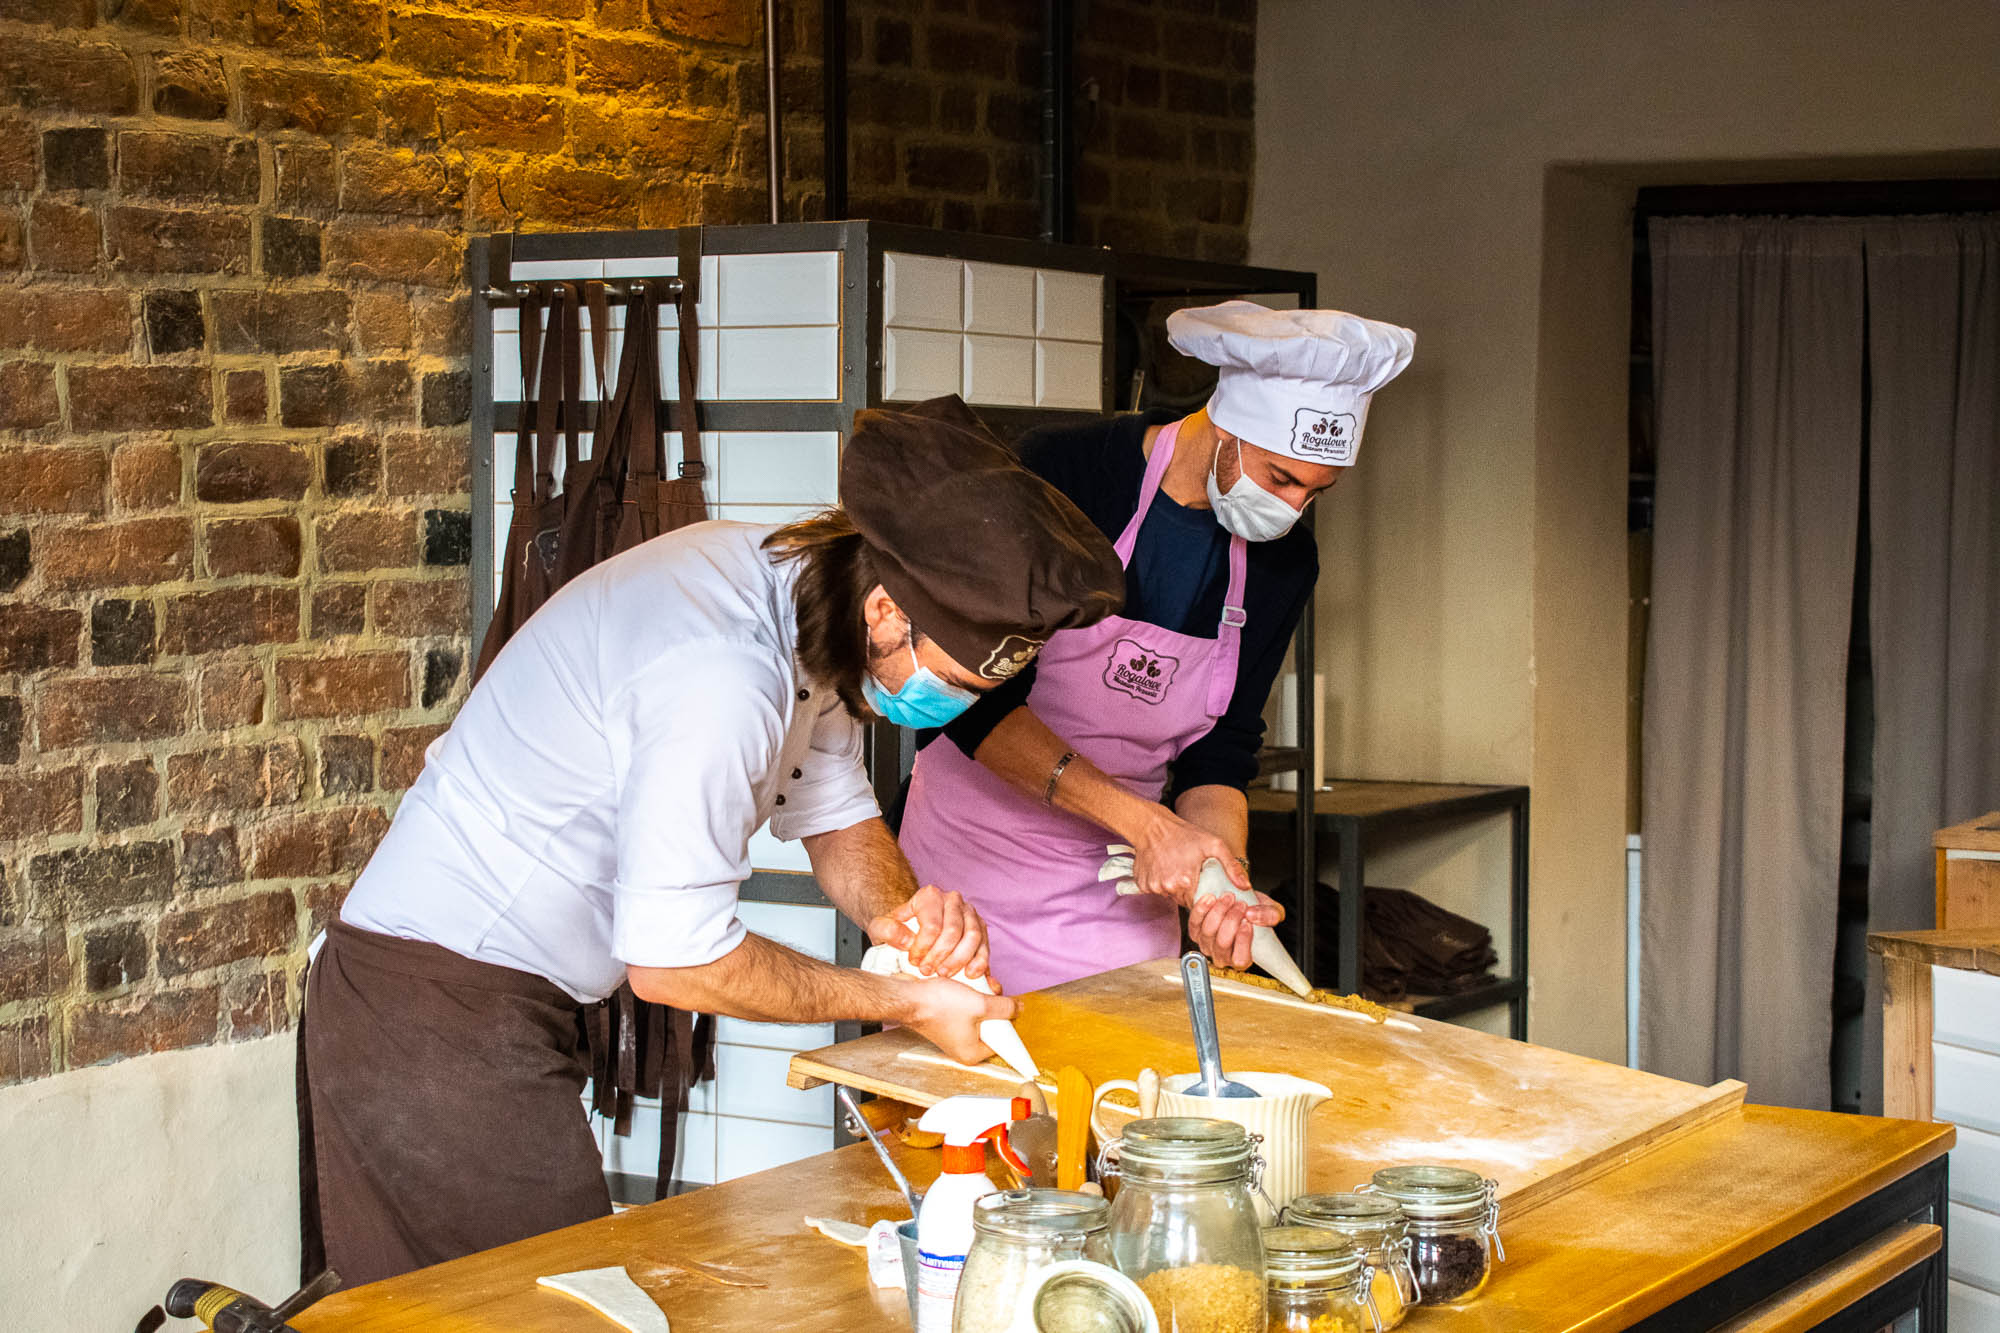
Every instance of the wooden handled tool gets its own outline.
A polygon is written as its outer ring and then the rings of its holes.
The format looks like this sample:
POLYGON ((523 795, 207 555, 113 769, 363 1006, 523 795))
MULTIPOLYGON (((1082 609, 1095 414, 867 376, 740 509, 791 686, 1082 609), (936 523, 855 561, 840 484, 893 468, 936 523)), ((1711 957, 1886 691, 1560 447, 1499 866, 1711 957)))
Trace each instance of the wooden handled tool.
POLYGON ((1087 1154, 1090 1131, 1088 1118, 1094 1089, 1089 1079, 1076 1066, 1065 1066, 1058 1072, 1056 1105, 1057 1127, 1057 1187, 1071 1191, 1080 1188, 1086 1180, 1087 1154))

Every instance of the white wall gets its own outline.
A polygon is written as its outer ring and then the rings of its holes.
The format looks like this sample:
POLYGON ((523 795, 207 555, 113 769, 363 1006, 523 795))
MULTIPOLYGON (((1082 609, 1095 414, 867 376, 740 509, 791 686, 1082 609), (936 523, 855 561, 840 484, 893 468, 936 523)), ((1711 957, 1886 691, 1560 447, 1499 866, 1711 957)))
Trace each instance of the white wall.
POLYGON ((0 1090, 0 1307, 38 1327, 129 1329, 179 1276, 209 1277, 275 1302, 299 1285, 299 1207, 292 1037, 288 1034, 249 1042, 156 1054, 0 1090))
POLYGON ((1323 571, 1318 604, 1331 776, 1525 782, 1532 784, 1534 1039, 1614 1060, 1623 1058, 1625 324, 1630 200, 1638 184, 1992 173, 2000 140, 1995 75, 2000 7, 1989 3, 1744 0, 1713 6, 1663 0, 1531 0, 1362 5, 1312 0, 1264 0, 1260 7, 1252 261, 1318 270, 1322 303, 1407 324, 1419 334, 1415 365, 1378 400, 1359 464, 1319 513, 1323 571))

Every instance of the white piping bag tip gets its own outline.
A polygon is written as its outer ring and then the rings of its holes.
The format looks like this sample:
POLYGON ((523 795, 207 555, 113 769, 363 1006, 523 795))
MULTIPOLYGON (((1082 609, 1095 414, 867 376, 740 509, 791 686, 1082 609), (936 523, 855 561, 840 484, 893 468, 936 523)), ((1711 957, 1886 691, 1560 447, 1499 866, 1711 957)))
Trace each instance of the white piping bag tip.
POLYGON ((1012 1022, 1008 1020, 984 1020, 979 1025, 979 1033, 982 1041, 991 1048, 1000 1059, 1022 1077, 1031 1081, 1040 1078, 1040 1070, 1030 1055, 1012 1022))
POLYGON ((1286 949, 1270 927, 1258 926, 1253 931, 1252 959, 1262 970, 1301 997, 1310 998, 1312 987, 1286 949))

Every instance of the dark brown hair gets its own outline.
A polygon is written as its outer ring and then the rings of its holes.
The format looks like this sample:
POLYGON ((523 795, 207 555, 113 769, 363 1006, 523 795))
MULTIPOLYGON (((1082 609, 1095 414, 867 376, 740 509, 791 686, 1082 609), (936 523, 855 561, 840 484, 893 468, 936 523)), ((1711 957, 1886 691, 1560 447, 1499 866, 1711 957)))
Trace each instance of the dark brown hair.
POLYGON ((879 584, 865 540, 840 508, 828 508, 771 532, 761 545, 782 560, 798 560, 802 566, 795 586, 796 654, 807 674, 835 690, 850 715, 863 722, 875 719, 861 688, 870 663, 870 645, 864 610, 867 595, 879 584))

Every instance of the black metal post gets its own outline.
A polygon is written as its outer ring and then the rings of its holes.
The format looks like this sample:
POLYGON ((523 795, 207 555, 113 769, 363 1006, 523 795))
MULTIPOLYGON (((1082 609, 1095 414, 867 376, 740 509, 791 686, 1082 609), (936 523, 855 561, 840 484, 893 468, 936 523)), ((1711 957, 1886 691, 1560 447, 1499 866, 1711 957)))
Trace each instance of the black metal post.
POLYGON ((1359 819, 1342 819, 1339 823, 1340 850, 1338 972, 1337 989, 1344 994, 1359 994, 1363 988, 1361 967, 1364 893, 1364 862, 1361 823, 1359 819))
POLYGON ((778 0, 765 0, 764 8, 767 129, 767 185, 769 197, 769 223, 776 224, 782 221, 783 186, 784 178, 783 164, 780 39, 778 30, 779 12, 778 0))
POLYGON ((1044 0, 1042 147, 1042 241, 1068 244, 1074 237, 1071 104, 1074 11, 1071 0, 1044 0))
POLYGON ((1524 792, 1519 803, 1513 807, 1511 821, 1512 844, 1510 898, 1510 923, 1511 955, 1509 973, 1520 982, 1520 992, 1510 1003, 1510 1034, 1517 1040, 1528 1040, 1528 965, 1529 929, 1528 913, 1529 837, 1529 796, 1524 792))
POLYGON ((843 220, 848 213, 847 61, 845 0, 823 0, 822 23, 823 141, 823 214, 826 220, 843 220))

